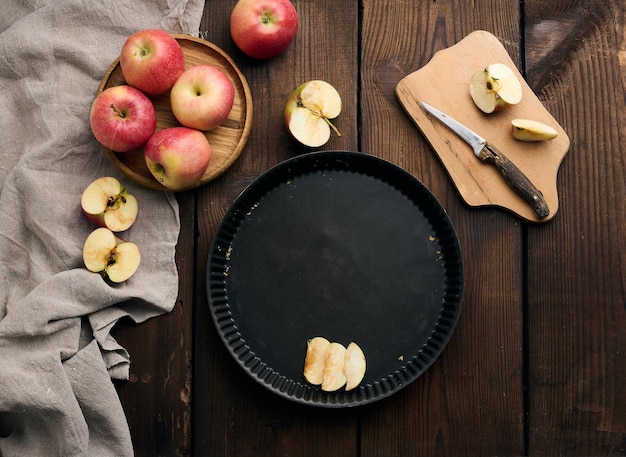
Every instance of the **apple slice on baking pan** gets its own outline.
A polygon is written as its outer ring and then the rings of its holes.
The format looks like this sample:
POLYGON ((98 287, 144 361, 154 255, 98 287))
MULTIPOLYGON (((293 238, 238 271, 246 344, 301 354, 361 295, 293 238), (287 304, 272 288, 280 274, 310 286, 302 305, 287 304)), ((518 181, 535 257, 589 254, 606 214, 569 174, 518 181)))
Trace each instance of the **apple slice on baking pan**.
POLYGON ((126 281, 135 273, 139 266, 141 259, 141 255, 139 249, 136 244, 122 240, 107 228, 101 227, 93 231, 87 238, 83 247, 83 260, 86 267, 90 272, 100 273, 104 277, 114 283, 120 283, 126 281))
POLYGON ((323 381, 321 387, 324 391, 330 392, 338 390, 346 384, 345 364, 346 348, 340 343, 333 342, 329 346, 325 355, 325 365, 323 373, 323 381))
POLYGON ((346 349, 344 370, 346 377, 346 391, 352 390, 360 384, 365 374, 366 368, 366 361, 365 356, 360 346, 353 342, 351 342, 346 349))
POLYGON ((346 392, 355 388, 362 382, 366 369, 366 360, 363 351, 356 343, 351 342, 346 349, 341 343, 335 342, 331 343, 325 337, 315 337, 308 341, 303 374, 307 382, 313 385, 321 385, 322 391, 332 392, 340 389, 345 386, 346 392))
POLYGON ((321 385, 323 381, 324 369, 326 361, 326 354, 331 343, 325 337, 314 337, 308 342, 306 355, 305 359, 304 374, 305 379, 310 383, 314 385, 321 385))
POLYGON ((138 212, 138 203, 136 198, 127 192, 126 188, 114 177, 103 177, 97 179, 88 185, 83 192, 81 198, 81 207, 85 215, 93 222, 101 227, 105 227, 114 232, 119 232, 127 230, 135 222, 138 212))

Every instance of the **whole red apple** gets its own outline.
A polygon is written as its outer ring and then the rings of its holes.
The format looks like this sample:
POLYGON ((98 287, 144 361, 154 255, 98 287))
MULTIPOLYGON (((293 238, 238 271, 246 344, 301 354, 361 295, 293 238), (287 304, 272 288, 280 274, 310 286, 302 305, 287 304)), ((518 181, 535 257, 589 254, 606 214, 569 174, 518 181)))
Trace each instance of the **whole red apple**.
POLYGON ((234 102, 234 86, 226 74, 217 67, 205 64, 191 67, 180 76, 172 88, 170 95, 170 103, 172 112, 176 118, 183 126, 206 131, 211 130, 222 124, 228 118, 234 102))
POLYGON ((249 56, 258 59, 267 59, 272 58, 283 52, 289 45, 297 33, 299 23, 297 14, 294 5, 288 0, 240 0, 235 4, 230 17, 230 32, 233 40, 240 50, 249 56))
POLYGON ((146 29, 135 33, 125 41, 120 54, 120 65, 122 73, 127 83, 150 95, 159 95, 168 91, 183 72, 185 67, 185 58, 180 44, 167 32, 157 29, 146 29))
POLYGON ((145 162, 152 175, 165 187, 172 190, 181 190, 193 187, 205 173, 211 157, 211 147, 205 135, 198 130, 185 127, 171 127, 156 132, 149 140, 144 149, 145 162))
POLYGON ((90 111, 90 127, 95 137, 103 146, 117 152, 128 152, 144 145, 156 130, 156 116, 154 106, 148 97, 136 88, 125 85, 108 88, 98 94, 92 104, 90 111))

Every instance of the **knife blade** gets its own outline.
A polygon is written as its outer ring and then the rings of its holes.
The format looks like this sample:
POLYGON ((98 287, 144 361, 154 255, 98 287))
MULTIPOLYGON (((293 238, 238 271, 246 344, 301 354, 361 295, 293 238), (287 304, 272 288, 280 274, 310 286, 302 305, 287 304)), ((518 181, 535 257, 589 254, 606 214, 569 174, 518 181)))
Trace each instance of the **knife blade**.
POLYGON ((508 185, 532 207, 539 218, 545 218, 551 213, 542 193, 534 185, 522 171, 499 150, 488 141, 473 131, 445 113, 422 101, 417 101, 422 108, 441 122, 471 146, 474 153, 479 159, 487 163, 493 164, 501 174, 508 185))

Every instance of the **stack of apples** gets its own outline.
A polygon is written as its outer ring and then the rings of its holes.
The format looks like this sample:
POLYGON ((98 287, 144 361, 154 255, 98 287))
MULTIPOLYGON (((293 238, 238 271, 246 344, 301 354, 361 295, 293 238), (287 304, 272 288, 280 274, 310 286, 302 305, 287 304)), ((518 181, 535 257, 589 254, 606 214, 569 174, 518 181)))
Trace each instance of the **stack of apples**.
POLYGON ((98 94, 92 104, 90 112, 90 125, 95 138, 105 147, 119 153, 129 152, 143 147, 146 165, 155 179, 165 187, 175 191, 191 187, 200 180, 206 171, 211 157, 211 146, 204 132, 209 131, 219 126, 228 118, 234 103, 234 86, 226 74, 218 67, 206 64, 197 65, 186 69, 183 49, 176 39, 166 32, 158 29, 145 29, 135 33, 126 40, 121 50, 119 62, 122 73, 127 84, 108 88, 98 94), (172 113, 180 125, 156 131, 157 126, 156 113, 151 97, 168 93, 172 113))

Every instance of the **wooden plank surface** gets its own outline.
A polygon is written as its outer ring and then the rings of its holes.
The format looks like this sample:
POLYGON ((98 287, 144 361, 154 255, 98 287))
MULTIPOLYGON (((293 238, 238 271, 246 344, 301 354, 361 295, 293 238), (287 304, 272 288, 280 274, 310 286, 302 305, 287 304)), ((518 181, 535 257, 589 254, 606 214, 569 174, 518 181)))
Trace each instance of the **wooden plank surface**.
POLYGON ((299 15, 300 31, 295 40, 285 53, 272 60, 259 62, 247 58, 236 49, 230 39, 223 15, 229 13, 233 1, 211 1, 211 13, 205 16, 201 29, 207 31, 207 40, 214 40, 235 58, 248 81, 252 92, 254 108, 254 121, 247 147, 233 167, 213 186, 198 194, 198 228, 199 232, 196 299, 197 307, 195 320, 196 338, 194 373, 194 454, 200 456, 267 456, 292 455, 305 456, 330 455, 339 457, 356 455, 358 451, 358 437, 357 410, 327 411, 294 404, 277 396, 255 382, 231 358, 217 334, 208 311, 203 274, 210 242, 222 217, 239 192, 259 174, 277 163, 306 151, 291 139, 283 124, 283 109, 290 94, 299 84, 312 79, 322 79, 334 85, 342 96, 343 109, 335 124, 342 133, 342 137, 333 136, 324 149, 356 149, 358 145, 357 113, 358 23, 358 2, 302 1, 294 2, 299 15))
POLYGON ((626 40, 623 0, 580 1, 498 0, 379 1, 293 0, 301 20, 298 35, 286 53, 268 62, 251 61, 236 49, 228 33, 228 19, 234 0, 207 1, 200 34, 229 53, 247 78, 253 96, 254 120, 248 144, 231 169, 207 187, 178 195, 183 223, 177 256, 181 277, 179 299, 174 312, 140 325, 122 325, 114 334, 131 353, 131 381, 117 385, 128 418, 137 456, 335 456, 368 457, 431 455, 623 455, 626 451, 626 248, 625 64, 626 40), (345 107, 336 124, 344 136, 335 137, 322 149, 358 150, 393 161, 413 174, 434 192, 455 225, 464 256, 465 296, 461 317, 453 336, 440 358, 422 377, 393 396, 370 405, 344 410, 328 410, 301 406, 276 396, 250 378, 230 356, 214 328, 207 304, 204 278, 209 245, 220 221, 235 197, 259 174, 283 160, 306 151, 289 138, 281 117, 286 98, 299 83, 318 77, 338 87, 345 107), (544 225, 528 224, 502 209, 472 208, 464 203, 429 144, 404 111, 395 94, 397 82, 427 63, 437 51, 451 46, 475 30, 486 30, 497 36, 538 97, 571 138, 571 146, 558 174, 559 213, 544 225))
POLYGON ((524 455, 523 414, 523 385, 522 278, 519 272, 522 265, 521 223, 506 212, 490 209, 472 210, 463 203, 436 155, 394 96, 395 86, 402 78, 427 64, 437 51, 450 47, 476 28, 491 31, 507 44, 512 58, 519 59, 518 38, 517 1, 467 2, 462 0, 446 2, 380 2, 372 0, 365 2, 362 33, 362 146, 365 151, 383 155, 411 172, 434 192, 448 211, 458 233, 465 263, 465 296, 462 315, 451 341, 439 360, 428 372, 403 392, 380 404, 372 405, 361 419, 362 456, 464 455, 524 455), (384 28, 380 24, 380 18, 384 18, 384 28))
POLYGON ((562 198, 561 213, 552 223, 539 230, 528 230, 528 331, 529 371, 528 450, 531 455, 623 455, 626 451, 626 271, 626 132, 625 81, 626 27, 624 1, 547 2, 526 0, 526 66, 529 83, 572 136, 571 154, 563 163, 559 185, 562 198))

